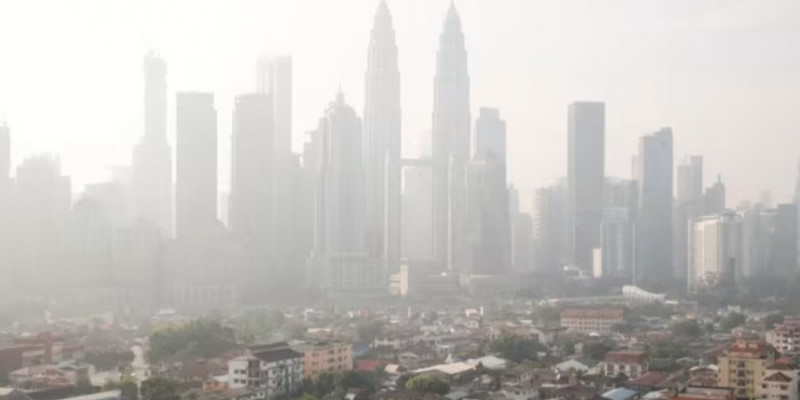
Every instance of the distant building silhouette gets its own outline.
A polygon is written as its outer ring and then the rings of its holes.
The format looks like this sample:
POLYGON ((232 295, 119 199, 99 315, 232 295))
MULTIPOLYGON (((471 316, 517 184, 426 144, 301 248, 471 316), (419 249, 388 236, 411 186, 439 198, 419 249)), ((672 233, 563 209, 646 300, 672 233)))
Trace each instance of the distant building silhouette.
POLYGON ((365 180, 361 138, 362 129, 361 122, 353 109, 345 103, 343 94, 339 93, 337 99, 331 103, 320 121, 319 131, 322 136, 322 149, 316 194, 317 198, 315 231, 315 272, 312 276, 316 279, 316 286, 331 296, 346 296, 382 294, 388 290, 388 284, 380 262, 369 257, 366 245, 366 211, 365 180))
POLYGON ((639 190, 638 199, 639 203, 636 235, 637 251, 637 261, 634 284, 649 287, 668 284, 673 275, 672 254, 672 213, 673 191, 673 144, 672 129, 663 128, 654 133, 642 136, 639 142, 639 151, 636 161, 636 178, 639 190))
POLYGON ((560 273, 569 252, 567 244, 567 189, 563 183, 558 183, 553 185, 536 189, 534 193, 532 218, 533 230, 532 236, 534 245, 534 265, 537 272, 554 275, 560 273))
POLYGON ((177 111, 176 194, 175 198, 176 210, 176 237, 181 238, 201 235, 218 230, 220 224, 217 219, 217 115, 214 105, 214 97, 213 93, 183 92, 177 94, 177 111))
POLYGON ((401 240, 401 132, 400 77, 397 59, 397 49, 391 15, 385 1, 381 1, 374 19, 367 59, 368 63, 365 78, 366 93, 364 115, 364 156, 366 177, 367 245, 371 256, 385 261, 389 270, 395 272, 399 271, 401 240))
POLYGON ((707 188, 704 197, 704 209, 705 215, 717 214, 723 212, 726 208, 726 189, 724 184, 722 181, 720 176, 718 176, 716 182, 711 187, 707 188))
POLYGON ((702 217, 693 222, 690 235, 688 289, 690 293, 694 293, 704 288, 709 288, 722 284, 732 283, 740 278, 743 262, 743 247, 742 220, 739 214, 732 212, 726 212, 722 214, 702 217))
POLYGON ((506 128, 505 121, 501 120, 497 109, 481 108, 479 117, 476 121, 475 138, 476 155, 467 167, 467 204, 464 225, 464 251, 465 269, 473 273, 486 274, 502 274, 511 272, 511 232, 509 210, 509 200, 507 191, 505 150, 506 144, 506 128))
POLYGON ((166 65, 163 60, 153 55, 147 55, 144 60, 145 90, 144 112, 145 118, 145 130, 144 135, 134 149, 133 160, 133 188, 135 212, 137 218, 141 218, 154 222, 161 230, 164 237, 171 237, 173 233, 173 205, 172 150, 167 140, 167 122, 166 65))
POLYGON ((466 196, 466 166, 470 158, 470 84, 467 69, 467 58, 460 18, 454 4, 451 2, 439 40, 439 48, 437 54, 436 74, 434 78, 433 143, 434 197, 434 257, 439 266, 446 269, 462 268, 463 256, 467 253, 464 249, 462 223, 464 219, 466 196))
POLYGON ((569 105, 568 117, 567 218, 566 234, 568 254, 568 262, 586 272, 591 270, 593 249, 600 246, 601 226, 603 215, 603 196, 605 173, 605 104, 597 102, 577 102, 569 105))
POLYGON ((677 192, 674 206, 673 223, 673 276, 680 281, 686 281, 688 270, 688 236, 692 220, 706 214, 703 193, 703 156, 688 156, 676 168, 676 184, 677 192))

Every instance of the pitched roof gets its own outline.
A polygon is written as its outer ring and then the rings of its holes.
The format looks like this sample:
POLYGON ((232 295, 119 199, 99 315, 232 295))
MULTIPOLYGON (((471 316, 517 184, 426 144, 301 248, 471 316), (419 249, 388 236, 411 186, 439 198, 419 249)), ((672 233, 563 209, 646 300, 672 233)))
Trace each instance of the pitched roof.
POLYGON ((790 377, 785 374, 781 372, 776 372, 768 376, 762 379, 765 381, 768 382, 790 382, 792 381, 791 377, 790 377))

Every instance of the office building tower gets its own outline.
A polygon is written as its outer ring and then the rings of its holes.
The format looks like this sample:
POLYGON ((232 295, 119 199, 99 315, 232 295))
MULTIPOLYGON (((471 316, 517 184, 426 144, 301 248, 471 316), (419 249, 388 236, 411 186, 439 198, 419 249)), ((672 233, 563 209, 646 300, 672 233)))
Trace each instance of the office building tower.
POLYGON ((365 79, 364 140, 364 156, 366 177, 367 213, 367 246, 371 257, 385 260, 390 271, 399 271, 401 240, 401 132, 400 77, 397 58, 397 49, 391 15, 385 1, 381 1, 375 16, 368 51, 365 79))
POLYGON ((567 240, 567 190, 564 184, 556 184, 550 186, 537 189, 534 194, 532 219, 533 227, 534 258, 535 270, 540 273, 553 274, 559 274, 564 266, 568 251, 567 240))
POLYGON ((257 62, 256 83, 256 92, 264 94, 269 94, 272 100, 268 105, 267 112, 273 116, 272 121, 275 138, 274 151, 279 154, 290 154, 292 147, 292 110, 293 95, 292 58, 288 56, 271 57, 263 56, 257 62))
POLYGON ((11 159, 11 154, 10 129, 6 123, 2 123, 0 126, 0 180, 1 184, 5 184, 5 180, 10 177, 11 159))
POLYGON ((600 246, 601 226, 603 215, 603 196, 605 173, 605 104, 597 102, 577 102, 569 105, 568 112, 568 157, 567 198, 567 232, 568 260, 570 264, 586 272, 591 270, 593 249, 600 246))
POLYGON ((512 215, 512 270, 516 273, 530 273, 534 271, 534 256, 533 227, 533 221, 530 214, 518 212, 512 215))
POLYGON ((343 94, 339 93, 335 101, 331 102, 322 119, 319 131, 322 136, 322 148, 316 193, 317 197, 315 233, 315 256, 318 270, 315 274, 318 289, 330 295, 362 295, 385 291, 388 286, 384 279, 383 269, 379 263, 369 257, 366 246, 366 206, 364 165, 362 155, 361 122, 353 109, 345 103, 343 94))
POLYGON ((230 231, 247 245, 251 249, 258 252, 253 261, 264 268, 269 261, 269 248, 274 245, 270 231, 273 227, 272 215, 274 202, 273 195, 273 179, 276 172, 273 168, 275 139, 270 97, 266 94, 259 93, 236 96, 233 122, 231 187, 229 215, 230 231))
POLYGON ((506 128, 505 121, 501 120, 497 109, 481 108, 476 124, 475 137, 476 153, 467 170, 467 203, 464 229, 466 269, 474 273, 487 274, 501 274, 510 272, 511 264, 511 249, 509 203, 506 178, 506 128))
POLYGON ((403 187, 402 212, 402 230, 403 234, 402 249, 402 258, 411 261, 433 261, 433 238, 432 234, 433 206, 431 191, 433 184, 433 176, 431 168, 424 166, 411 166, 404 168, 403 173, 404 178, 403 187))
POLYGON ((636 233, 637 255, 637 264, 635 268, 634 281, 637 285, 652 286, 662 286, 669 283, 673 275, 672 254, 672 212, 673 190, 673 146, 672 129, 663 127, 660 131, 640 137, 636 176, 639 190, 638 201, 638 217, 636 233))
POLYGON ((673 277, 680 282, 685 281, 688 269, 688 235, 691 221, 705 214, 705 206, 703 192, 703 156, 687 156, 676 168, 676 197, 674 205, 673 221, 673 277))
POLYGON ((0 122, 0 283, 0 292, 4 292, 8 293, 10 290, 9 284, 12 265, 11 253, 12 239, 12 217, 14 213, 12 209, 14 205, 12 195, 13 185, 10 177, 11 157, 10 145, 11 145, 9 125, 0 122))
POLYGON ((603 219, 601 225, 601 244, 599 248, 599 265, 593 265, 594 275, 597 276, 630 279, 632 275, 635 256, 634 246, 635 242, 635 221, 638 192, 636 181, 620 179, 606 179, 603 219))
POLYGON ((173 233, 173 188, 172 165, 172 150, 167 140, 167 118, 166 63, 155 55, 147 55, 144 60, 145 90, 144 112, 145 118, 145 130, 144 135, 134 149, 133 160, 133 187, 135 218, 144 219, 155 223, 160 229, 165 237, 171 237, 173 233))
POLYGON ((732 286, 741 278, 743 261, 743 242, 742 219, 739 214, 732 212, 726 212, 721 214, 702 217, 693 222, 690 233, 688 289, 690 293, 695 293, 704 288, 711 288, 719 285, 732 286))
POLYGON ((726 191, 724 183, 721 180, 719 175, 716 182, 711 187, 707 188, 704 197, 704 211, 705 215, 716 214, 723 212, 726 208, 726 191))
POLYGON ((464 267, 456 257, 463 257, 466 252, 463 248, 463 223, 466 203, 466 166, 470 157, 470 84, 467 69, 467 54, 459 14, 451 2, 439 40, 439 47, 437 55, 436 74, 434 78, 434 104, 432 137, 434 181, 433 189, 434 199, 434 258, 441 268, 450 269, 464 267))
POLYGON ((175 198, 176 212, 176 237, 181 238, 201 235, 220 229, 217 217, 217 115, 214 106, 214 95, 210 93, 185 92, 177 94, 177 111, 176 194, 175 198))
POLYGON ((15 195, 17 199, 13 223, 15 227, 12 252, 14 259, 14 270, 11 277, 19 284, 16 288, 28 295, 39 293, 41 289, 52 289, 59 285, 64 276, 62 265, 65 248, 65 240, 67 233, 67 218, 70 211, 72 198, 70 178, 61 174, 60 159, 48 156, 35 156, 25 160, 16 169, 15 195))

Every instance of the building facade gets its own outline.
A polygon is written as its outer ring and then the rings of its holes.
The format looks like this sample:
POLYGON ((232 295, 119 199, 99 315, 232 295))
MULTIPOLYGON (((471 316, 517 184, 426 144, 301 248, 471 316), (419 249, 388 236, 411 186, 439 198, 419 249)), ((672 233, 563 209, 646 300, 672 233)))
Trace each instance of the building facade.
POLYGON ((713 215, 697 219, 693 224, 690 232, 688 290, 693 293, 704 288, 710 288, 720 284, 729 285, 734 284, 741 274, 744 257, 743 244, 742 217, 738 214, 733 212, 727 212, 720 215, 713 215))
POLYGON ((328 372, 336 374, 340 374, 353 369, 353 355, 352 344, 336 342, 318 342, 316 343, 308 343, 294 346, 294 349, 303 354, 303 374, 305 379, 310 380, 314 380, 321 372, 328 372))
POLYGON ((560 323, 561 327, 572 332, 584 334, 607 334, 611 333, 613 327, 624 322, 624 310, 621 308, 568 308, 561 311, 560 318, 560 323))
POLYGON ((639 151, 635 164, 635 175, 638 182, 639 193, 638 198, 639 203, 636 229, 637 263, 634 275, 634 284, 650 287, 664 286, 673 278, 672 247, 673 159, 673 138, 671 128, 662 128, 657 132, 641 137, 639 143, 639 151))
POLYGON ((570 264, 587 272, 592 270, 592 249, 599 247, 601 242, 601 227, 604 207, 605 163, 605 104, 597 102, 577 102, 569 105, 568 112, 567 221, 566 229, 567 255, 570 264))
POLYGON ((763 381, 767 370, 775 361, 775 351, 764 342, 739 340, 725 350, 718 358, 718 386, 733 388, 736 399, 745 400, 753 400, 761 398, 763 381))

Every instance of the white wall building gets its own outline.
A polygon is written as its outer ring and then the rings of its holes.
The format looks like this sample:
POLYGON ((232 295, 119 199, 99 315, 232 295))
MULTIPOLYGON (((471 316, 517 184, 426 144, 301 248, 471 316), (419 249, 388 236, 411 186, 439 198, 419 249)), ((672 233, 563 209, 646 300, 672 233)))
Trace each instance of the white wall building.
POLYGON ((742 231, 742 219, 739 214, 732 212, 726 212, 719 215, 703 217, 694 222, 689 233, 689 259, 688 288, 691 293, 705 287, 711 287, 724 282, 733 282, 741 272, 743 260, 742 231))
POLYGON ((285 346, 285 343, 279 343, 274 346, 263 347, 251 355, 245 355, 234 358, 228 362, 229 388, 242 388, 247 387, 257 389, 267 398, 282 394, 289 394, 299 390, 303 377, 303 354, 285 346))

